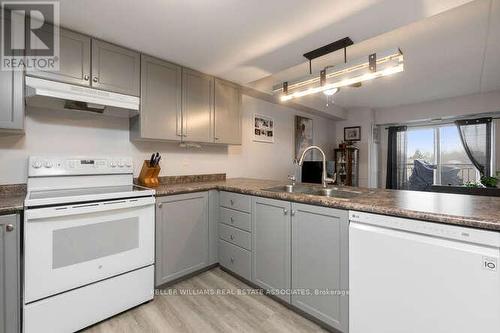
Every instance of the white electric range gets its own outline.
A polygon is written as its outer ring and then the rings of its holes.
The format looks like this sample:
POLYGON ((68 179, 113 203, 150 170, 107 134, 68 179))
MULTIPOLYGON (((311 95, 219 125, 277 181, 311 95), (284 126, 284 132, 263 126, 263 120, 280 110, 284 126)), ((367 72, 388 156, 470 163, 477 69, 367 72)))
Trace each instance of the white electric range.
POLYGON ((23 332, 74 332, 142 303, 152 300, 154 293, 154 190, 133 185, 133 168, 131 158, 89 157, 33 156, 29 158, 28 175, 28 191, 25 201, 24 224, 24 277, 23 300, 23 332))

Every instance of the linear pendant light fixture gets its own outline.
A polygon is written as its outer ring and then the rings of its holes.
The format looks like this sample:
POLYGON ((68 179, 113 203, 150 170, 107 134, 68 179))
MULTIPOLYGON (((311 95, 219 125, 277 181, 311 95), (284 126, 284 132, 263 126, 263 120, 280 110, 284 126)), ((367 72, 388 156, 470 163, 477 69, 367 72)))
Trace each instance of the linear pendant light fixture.
POLYGON ((344 63, 337 66, 330 66, 322 71, 320 75, 312 78, 309 76, 293 82, 285 82, 279 85, 273 86, 273 93, 277 94, 281 94, 281 101, 285 102, 292 99, 322 92, 335 92, 340 88, 354 85, 377 78, 392 75, 404 71, 404 58, 401 49, 392 49, 382 52, 372 53, 368 57, 344 63))

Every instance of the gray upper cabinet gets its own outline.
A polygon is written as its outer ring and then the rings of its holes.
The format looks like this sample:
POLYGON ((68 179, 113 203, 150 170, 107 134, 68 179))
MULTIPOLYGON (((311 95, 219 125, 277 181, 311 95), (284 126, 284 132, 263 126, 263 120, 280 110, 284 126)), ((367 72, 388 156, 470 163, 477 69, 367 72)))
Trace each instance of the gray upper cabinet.
POLYGON ((20 331, 20 300, 21 296, 20 291, 20 244, 19 219, 19 215, 5 215, 0 217, 0 333, 15 333, 20 331))
POLYGON ((127 49, 100 40, 92 39, 92 86, 99 89, 124 94, 136 96, 140 96, 140 53, 127 49))
POLYGON ((241 92, 239 87, 232 83, 219 79, 215 79, 214 90, 215 105, 214 138, 214 143, 229 144, 241 144, 241 92))
MULTIPOLYGON (((254 197, 252 201, 253 210, 252 213, 253 224, 252 245, 253 256, 252 275, 252 281, 261 287, 267 290, 288 290, 291 286, 291 228, 290 209, 291 205, 289 202, 262 198, 258 197, 254 197)), ((290 295, 286 294, 277 294, 276 296, 287 302, 290 302, 290 295)))
POLYGON ((145 139, 156 140, 180 140, 181 136, 182 86, 182 68, 177 65, 144 55, 142 55, 141 66, 141 96, 140 115, 131 119, 130 123, 131 129, 131 138, 135 140, 145 139))
MULTIPOLYGON (((301 204, 292 203, 292 290, 348 291, 348 211, 301 204)), ((292 304, 309 314, 343 332, 348 332, 348 295, 341 296, 332 294, 322 295, 309 295, 293 294, 292 299, 292 304)))
POLYGON ((209 255, 210 251, 209 240, 209 206, 208 191, 157 198, 156 227, 156 259, 155 264, 156 286, 166 283, 203 268, 209 265, 209 255))
POLYGON ((182 92, 182 115, 183 123, 182 136, 184 141, 205 142, 213 142, 212 126, 213 120, 213 77, 188 69, 183 68, 182 85, 183 87, 182 92))
MULTIPOLYGON (((90 86, 91 66, 91 37, 60 28, 60 46, 59 71, 29 71, 28 75, 77 85, 90 86)), ((50 33, 43 31, 39 33, 50 33)))
POLYGON ((24 129, 25 108, 24 99, 24 73, 21 71, 0 71, 0 132, 5 133, 15 133, 17 132, 22 133, 24 129))

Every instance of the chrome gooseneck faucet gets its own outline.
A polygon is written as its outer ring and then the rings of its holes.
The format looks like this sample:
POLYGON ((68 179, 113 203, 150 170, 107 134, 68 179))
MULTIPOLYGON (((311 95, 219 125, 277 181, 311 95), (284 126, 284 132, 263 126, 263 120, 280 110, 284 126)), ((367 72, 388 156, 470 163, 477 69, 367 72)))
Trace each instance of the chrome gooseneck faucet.
POLYGON ((323 166, 322 175, 322 181, 323 189, 327 187, 328 182, 334 183, 336 179, 336 173, 334 173, 334 177, 332 178, 328 178, 327 176, 326 163, 326 158, 325 154, 321 148, 317 146, 308 146, 303 152, 298 163, 299 167, 303 165, 304 158, 307 152, 314 149, 318 150, 321 153, 322 157, 322 168, 323 166))

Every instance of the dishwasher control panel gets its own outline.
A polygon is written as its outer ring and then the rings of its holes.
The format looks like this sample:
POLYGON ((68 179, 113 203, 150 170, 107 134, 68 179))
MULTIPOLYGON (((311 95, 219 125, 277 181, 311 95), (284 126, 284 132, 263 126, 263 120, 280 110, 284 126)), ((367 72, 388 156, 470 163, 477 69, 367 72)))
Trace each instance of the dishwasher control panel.
POLYGON ((470 243, 485 244, 495 247, 500 247, 500 232, 490 231, 471 228, 454 225, 426 221, 414 219, 389 216, 377 214, 354 211, 349 211, 349 218, 350 222, 356 222, 391 229, 433 236, 436 237, 452 239, 470 243))

